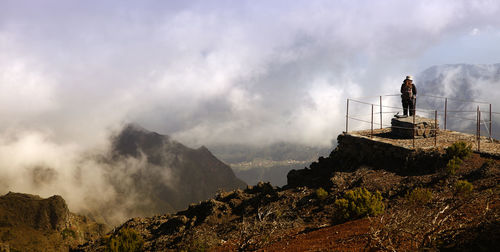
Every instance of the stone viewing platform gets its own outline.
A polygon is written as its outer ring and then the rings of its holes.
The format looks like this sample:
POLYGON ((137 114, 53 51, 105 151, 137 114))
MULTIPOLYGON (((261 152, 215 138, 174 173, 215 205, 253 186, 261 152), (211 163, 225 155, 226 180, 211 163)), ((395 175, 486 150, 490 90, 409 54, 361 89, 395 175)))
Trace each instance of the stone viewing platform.
POLYGON ((415 139, 415 147, 413 147, 413 139, 405 139, 394 136, 389 128, 375 129, 372 136, 370 130, 354 131, 340 134, 337 138, 337 146, 327 158, 321 157, 308 168, 301 170, 292 170, 287 174, 288 186, 297 186, 301 185, 312 186, 322 184, 329 184, 332 172, 341 171, 352 171, 362 167, 368 167, 393 172, 400 175, 418 175, 429 174, 441 171, 448 161, 445 149, 457 141, 463 141, 470 145, 473 151, 484 157, 500 160, 500 141, 481 137, 480 146, 480 151, 477 151, 477 143, 475 135, 446 130, 439 130, 437 137, 423 137, 415 139))
POLYGON ((458 141, 463 141, 470 145, 473 151, 483 156, 496 159, 500 159, 500 141, 481 137, 480 147, 480 151, 477 151, 477 143, 475 135, 446 130, 439 130, 436 140, 436 145, 434 145, 435 137, 419 138, 414 139, 415 147, 413 147, 413 139, 401 138, 392 135, 391 128, 375 129, 371 136, 371 130, 357 131, 340 134, 337 139, 338 145, 330 156, 334 156, 336 160, 341 160, 341 165, 348 167, 353 167, 365 165, 380 169, 396 172, 402 174, 419 174, 431 173, 446 165, 445 148, 458 141))
POLYGON ((445 148, 458 141, 463 141, 470 145, 474 152, 494 157, 500 158, 500 141, 495 139, 490 139, 482 135, 480 143, 480 149, 478 152, 476 135, 447 130, 439 130, 436 140, 436 147, 434 144, 434 137, 420 137, 414 139, 415 146, 413 146, 413 138, 401 138, 394 134, 393 133, 391 128, 384 128, 382 129, 375 129, 371 138, 371 131, 369 130, 356 131, 343 134, 354 137, 361 138, 371 141, 389 144, 395 146, 410 150, 427 150, 444 151, 445 148))
POLYGON ((416 115, 414 119, 412 115, 408 117, 396 117, 392 118, 391 122, 391 126, 392 134, 397 137, 402 138, 408 138, 413 139, 413 137, 417 138, 428 137, 433 137, 439 128, 437 120, 417 116, 416 115))

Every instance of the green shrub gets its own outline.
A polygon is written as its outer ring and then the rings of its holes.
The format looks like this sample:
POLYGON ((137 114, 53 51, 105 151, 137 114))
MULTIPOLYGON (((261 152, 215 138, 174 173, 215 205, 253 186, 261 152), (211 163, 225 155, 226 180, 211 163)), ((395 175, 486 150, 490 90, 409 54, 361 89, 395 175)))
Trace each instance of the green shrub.
POLYGON ((458 195, 466 196, 471 194, 473 190, 473 185, 469 182, 466 180, 460 180, 455 183, 455 190, 458 195))
POLYGON ((413 191, 407 193, 405 197, 409 204, 416 205, 423 205, 429 203, 432 199, 433 195, 431 190, 427 188, 423 188, 419 187, 412 190, 413 191))
POLYGON ((454 159, 452 158, 457 157, 461 159, 467 158, 472 152, 471 146, 466 143, 462 141, 459 141, 454 143, 446 149, 446 153, 449 159, 454 159))
POLYGON ((337 199, 334 203, 336 209, 337 209, 338 216, 342 221, 359 218, 367 216, 373 216, 378 214, 383 213, 385 207, 380 192, 377 191, 373 194, 364 188, 356 188, 356 189, 347 191, 342 199, 337 199))
POLYGON ((492 159, 491 158, 487 159, 483 164, 482 167, 491 167, 495 165, 495 161, 492 159))
POLYGON ((204 252, 209 250, 209 246, 204 241, 196 240, 192 242, 189 247, 186 251, 197 252, 204 252))
POLYGON ((450 175, 455 175, 458 168, 459 168, 463 161, 458 157, 454 156, 456 157, 454 157, 448 161, 446 168, 446 173, 450 175))
POLYGON ((328 194, 328 192, 324 190, 324 189, 320 187, 321 188, 318 188, 315 192, 317 198, 321 200, 323 200, 327 198, 328 194))
POLYGON ((199 252, 212 251, 215 249, 210 249, 216 246, 221 245, 221 241, 217 234, 213 232, 210 233, 203 234, 199 234, 192 237, 192 240, 187 240, 186 243, 182 244, 181 245, 179 249, 176 251, 185 252, 199 252))
POLYGON ((76 233, 75 231, 71 229, 65 228, 66 229, 62 230, 61 234, 64 240, 65 240, 69 237, 73 237, 71 238, 76 239, 76 233))
POLYGON ((117 235, 111 237, 108 243, 108 251, 117 252, 137 252, 143 250, 144 241, 141 235, 136 232, 135 230, 127 228, 122 228, 117 235))

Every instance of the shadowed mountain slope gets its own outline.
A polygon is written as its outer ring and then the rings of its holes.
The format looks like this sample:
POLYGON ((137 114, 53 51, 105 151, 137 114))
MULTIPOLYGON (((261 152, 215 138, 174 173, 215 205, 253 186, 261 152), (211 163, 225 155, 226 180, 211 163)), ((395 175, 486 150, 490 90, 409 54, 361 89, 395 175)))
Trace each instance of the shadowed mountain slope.
POLYGON ((191 149, 173 140, 168 136, 149 131, 137 125, 128 125, 112 139, 111 163, 121 163, 120 172, 126 174, 131 183, 123 183, 123 176, 110 176, 110 180, 119 193, 125 197, 132 194, 136 197, 136 208, 129 214, 145 215, 172 212, 187 207, 190 203, 194 203, 213 197, 218 189, 229 190, 245 187, 245 183, 236 178, 230 167, 219 160, 204 146, 197 149, 191 149))

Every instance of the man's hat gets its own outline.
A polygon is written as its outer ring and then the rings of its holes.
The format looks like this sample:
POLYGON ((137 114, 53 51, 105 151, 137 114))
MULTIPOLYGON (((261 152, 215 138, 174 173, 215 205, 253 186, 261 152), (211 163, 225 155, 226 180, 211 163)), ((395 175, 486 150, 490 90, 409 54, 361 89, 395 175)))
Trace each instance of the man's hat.
POLYGON ((413 80, 413 78, 410 74, 409 76, 406 76, 406 80, 413 80))

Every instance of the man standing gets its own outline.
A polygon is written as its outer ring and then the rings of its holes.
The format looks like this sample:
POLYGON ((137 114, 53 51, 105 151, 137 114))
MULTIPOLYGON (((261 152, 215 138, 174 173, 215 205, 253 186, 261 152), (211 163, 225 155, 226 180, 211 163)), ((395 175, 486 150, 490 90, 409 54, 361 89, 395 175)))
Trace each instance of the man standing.
POLYGON ((405 116, 408 116, 408 109, 409 111, 409 115, 412 116, 415 114, 415 102, 417 91, 415 86, 413 83, 412 76, 406 76, 406 78, 403 82, 402 86, 401 87, 402 98, 403 112, 405 116))

